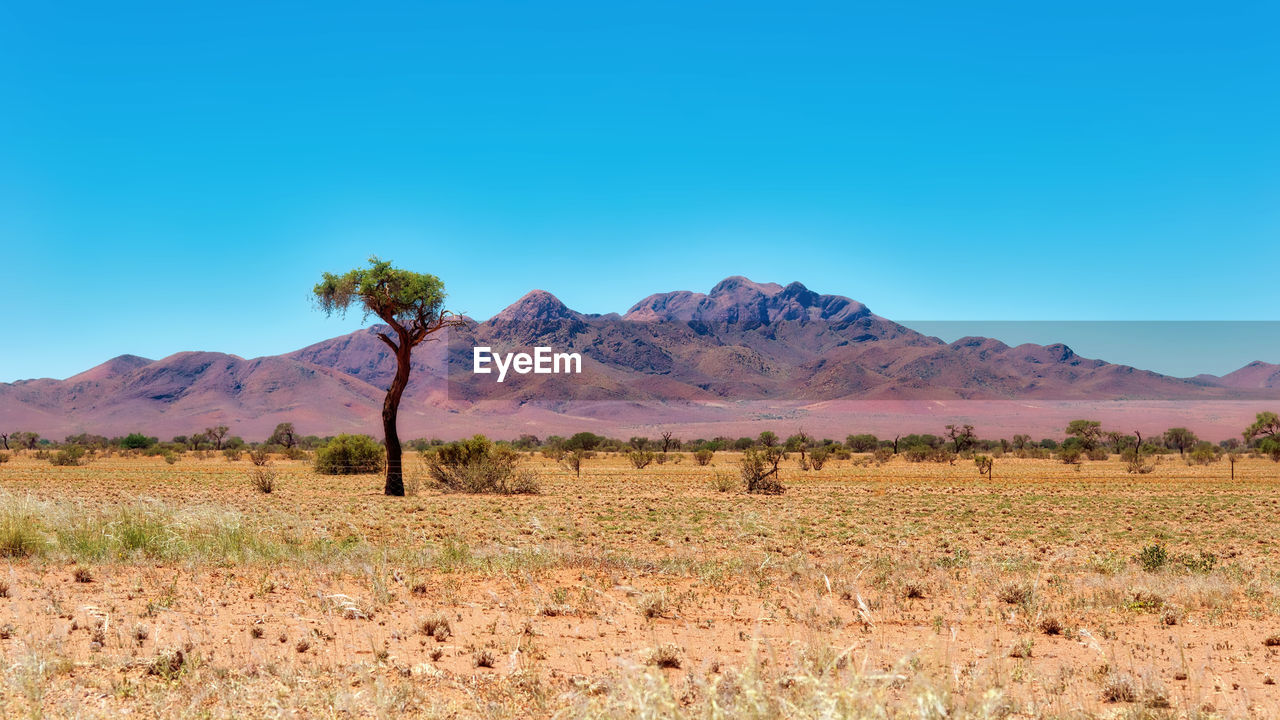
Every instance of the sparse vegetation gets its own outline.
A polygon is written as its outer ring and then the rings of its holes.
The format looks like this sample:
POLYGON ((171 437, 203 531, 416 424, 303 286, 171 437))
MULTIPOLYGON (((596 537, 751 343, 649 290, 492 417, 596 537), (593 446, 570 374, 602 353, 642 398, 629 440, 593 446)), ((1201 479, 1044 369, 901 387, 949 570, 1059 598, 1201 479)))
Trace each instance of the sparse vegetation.
MULTIPOLYGON (((213 451, 177 450, 184 462, 174 470, 146 451, 100 456, 91 467, 56 468, 24 450, 2 473, 16 494, 0 495, 0 554, 7 556, 9 593, 36 610, 0 630, 21 643, 55 620, 77 628, 49 657, 92 661, 75 671, 85 678, 132 676, 135 690, 102 699, 109 708, 136 708, 137 693, 162 688, 173 697, 194 698, 213 676, 237 679, 211 706, 253 712, 246 695, 274 686, 272 664, 334 691, 330 663, 367 663, 387 686, 412 694, 428 676, 440 707, 469 707, 461 683, 481 672, 523 716, 618 714, 626 706, 678 717, 705 710, 714 683, 719 712, 747 713, 743 687, 805 711, 843 697, 844 707, 909 716, 922 699, 942 697, 949 717, 973 718, 994 691, 1004 706, 1033 707, 1025 677, 1049 678, 1095 716, 1105 714, 1111 676, 1123 674, 1144 712, 1179 697, 1162 686, 1184 668, 1222 665, 1240 650, 1236 637, 1253 636, 1257 654, 1276 650, 1274 561, 1266 547, 1272 464, 1242 452, 1233 483, 1226 463, 1165 462, 1139 478, 1127 473, 1121 442, 1106 461, 1090 461, 1083 478, 1070 466, 1007 451, 996 481, 966 465, 980 454, 1002 452, 979 439, 962 463, 840 462, 806 475, 796 460, 778 464, 777 481, 791 486, 783 497, 720 494, 746 489, 737 467, 717 474, 694 462, 637 472, 627 456, 632 446, 605 438, 583 477, 538 452, 492 442, 478 455, 509 449, 545 489, 542 498, 419 493, 400 515, 369 516, 367 485, 276 454, 269 468, 289 482, 268 497, 246 489, 246 470, 213 451), (172 645, 211 602, 241 612, 230 644, 211 626, 191 648, 172 645), (1191 627, 1204 641, 1169 655, 1150 652, 1152 628, 1175 633, 1191 627), (962 684, 938 658, 973 646, 988 651, 962 684), (1124 659, 1123 670, 1101 669, 1097 654, 1069 651, 1095 641, 1124 659), (1187 514, 1188 498, 1215 497, 1213 512, 1187 514), (182 663, 155 662, 168 647, 183 650, 182 663), (49 597, 47 617, 28 600, 49 597), (74 568, 84 568, 93 582, 75 583, 74 568), (651 683, 640 697, 627 683, 651 683), (152 562, 178 572, 147 572, 152 562), (607 637, 588 630, 607 621, 607 637), (699 641, 715 632, 716 649, 699 641)), ((1258 673, 1236 679, 1261 708, 1280 698, 1258 673)), ((297 709, 317 696, 301 684, 280 702, 297 709)), ((1222 717, 1245 716, 1227 692, 1216 697, 1222 717)), ((422 443, 424 469, 450 443, 422 443)), ((716 450, 717 458, 738 467, 749 453, 716 450)), ((785 443, 770 451, 752 446, 757 458, 781 457, 785 443)), ((812 455, 833 445, 813 440, 806 455, 812 455)))

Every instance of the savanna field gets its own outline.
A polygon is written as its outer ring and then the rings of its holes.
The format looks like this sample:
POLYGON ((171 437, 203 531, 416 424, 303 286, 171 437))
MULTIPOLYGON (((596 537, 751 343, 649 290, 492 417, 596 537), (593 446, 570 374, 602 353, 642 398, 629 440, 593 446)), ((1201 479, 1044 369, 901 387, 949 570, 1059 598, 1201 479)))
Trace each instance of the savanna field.
POLYGON ((582 463, 581 478, 540 454, 524 458, 541 488, 537 495, 447 494, 431 487, 416 457, 409 463, 410 497, 385 498, 379 475, 319 476, 306 461, 275 459, 272 493, 254 488, 249 460, 111 456, 77 467, 57 467, 22 452, 0 467, 0 717, 333 718, 455 717, 792 718, 1280 718, 1280 564, 1277 560, 1280 464, 1250 456, 1232 468, 1224 461, 1193 467, 1165 455, 1150 474, 1129 475, 1119 458, 1068 465, 1051 459, 996 459, 993 479, 980 476, 972 461, 876 464, 861 455, 803 472, 793 458, 782 463, 783 495, 743 493, 736 453, 721 452, 704 468, 682 453, 637 471, 623 454, 601 454, 582 463))

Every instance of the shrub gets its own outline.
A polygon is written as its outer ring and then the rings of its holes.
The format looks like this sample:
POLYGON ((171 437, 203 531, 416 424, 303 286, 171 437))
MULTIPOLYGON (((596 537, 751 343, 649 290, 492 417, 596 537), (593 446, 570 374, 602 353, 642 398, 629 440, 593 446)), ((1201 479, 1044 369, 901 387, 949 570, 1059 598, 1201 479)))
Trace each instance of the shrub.
POLYGON ((1217 556, 1212 553, 1207 553, 1202 551, 1197 555, 1183 554, 1176 558, 1177 563, 1184 567, 1187 571, 1195 573, 1208 573, 1212 571, 1218 562, 1217 556))
POLYGON ((723 493, 732 491, 739 486, 736 480, 730 475, 717 472, 712 478, 711 482, 711 486, 715 491, 723 493))
POLYGON ((676 645, 672 643, 664 643, 652 651, 646 660, 648 664, 667 669, 679 669, 682 663, 681 654, 681 649, 676 645))
POLYGON ((753 449, 746 450, 740 462, 742 479, 746 482, 747 493, 776 494, 781 494, 785 489, 778 478, 778 465, 786 455, 780 448, 770 447, 761 450, 753 449))
POLYGON ((875 450, 873 457, 875 464, 882 465, 892 460, 894 454, 891 448, 887 447, 880 447, 875 450))
POLYGON ((0 452, 0 464, 9 463, 10 457, 9 453, 4 452, 0 452))
POLYGON ((878 443, 876 436, 869 434, 848 435, 845 445, 850 451, 857 452, 871 452, 877 449, 878 443))
POLYGON ((434 639, 438 642, 445 642, 452 634, 451 624, 448 616, 441 612, 437 611, 419 622, 419 632, 434 639))
POLYGON ((496 663, 496 657, 491 648, 476 648, 473 653, 473 659, 476 667, 485 668, 493 668, 496 663))
POLYGON ((1170 558, 1167 549, 1161 544, 1158 543, 1145 547, 1138 553, 1137 558, 1144 571, 1153 572, 1163 567, 1168 563, 1170 558))
POLYGON ((650 451, 640 450, 633 450, 628 455, 630 462, 637 469, 643 469, 654 461, 655 457, 654 453, 650 451))
POLYGON ((0 518, 0 557, 23 558, 37 554, 45 546, 45 541, 36 518, 24 513, 10 511, 0 518))
POLYGON ((1109 457, 1109 453, 1104 448, 1095 448, 1087 451, 1086 455, 1089 460, 1096 461, 1106 461, 1109 457))
POLYGON ((993 477, 992 473, 994 464, 994 459, 986 455, 978 455, 974 457, 974 462, 981 476, 986 476, 993 477))
POLYGON ((704 448, 696 451, 693 456, 697 465, 701 466, 705 466, 709 465, 714 455, 714 451, 704 448))
POLYGON ((86 451, 83 447, 72 445, 63 448, 57 451, 50 459, 50 463, 55 466, 78 466, 86 463, 86 451))
POLYGON ((1029 603, 1033 597, 1034 591, 1031 585, 1023 582, 1009 582, 1002 585, 997 591, 997 598, 1004 603, 1012 605, 1021 605, 1029 603))
POLYGON ((829 451, 822 446, 811 451, 808 458, 810 467, 816 471, 820 471, 825 464, 829 456, 829 451))
POLYGON ((230 462, 235 462, 241 459, 242 451, 238 448, 227 448, 223 450, 224 457, 230 462))
POLYGON ((1038 627, 1045 635, 1056 636, 1063 634, 1065 628, 1060 619, 1055 616, 1046 616, 1039 622, 1038 627))
POLYGON ((929 460, 936 463, 954 463, 958 454, 945 448, 940 447, 930 451, 928 457, 929 460))
POLYGON ((261 467, 265 466, 270 463, 270 452, 264 447, 258 447, 250 450, 248 454, 251 462, 254 466, 261 467))
POLYGON ((1154 469, 1154 465, 1145 463, 1145 455, 1141 448, 1128 448, 1121 453, 1121 458, 1126 464, 1126 472, 1133 474, 1150 474, 1154 469))
POLYGON ((919 444, 921 445, 914 445, 905 449, 902 454, 907 461, 916 463, 923 462, 929 458, 932 452, 932 448, 927 445, 919 444))
POLYGON ((587 452, 580 450, 576 450, 563 455, 561 463, 565 468, 573 472, 577 478, 580 478, 581 472, 581 466, 587 452))
POLYGON ((352 435, 344 434, 336 437, 317 451, 314 464, 317 473, 331 475, 378 473, 383 469, 385 459, 384 450, 373 438, 366 435, 352 435))
POLYGON ((151 447, 157 441, 141 433, 134 432, 124 437, 120 442, 120 446, 125 449, 145 449, 151 447))
POLYGON ((1138 694, 1133 682, 1128 676, 1124 675, 1113 674, 1106 679, 1103 685, 1102 694, 1103 700, 1110 703, 1121 702, 1125 703, 1134 702, 1138 699, 1138 694))
POLYGON ((171 680, 177 677, 183 670, 186 659, 183 649, 170 649, 157 654, 147 667, 146 674, 157 676, 167 680, 171 680))
POLYGON ((1065 464, 1079 464, 1084 453, 1082 449, 1077 445, 1063 448, 1059 453, 1059 459, 1065 464))
POLYGON ((1014 644, 1011 648, 1008 654, 1010 658, 1022 659, 1031 658, 1033 654, 1033 647, 1034 643, 1031 638, 1023 638, 1014 644))
POLYGON ((254 488, 260 492, 266 494, 273 492, 276 475, 275 470, 265 467, 256 467, 251 469, 249 475, 250 481, 254 488))
POLYGON ((498 446, 481 434, 470 439, 445 445, 425 457, 429 474, 445 491, 473 493, 492 492, 502 494, 536 494, 538 490, 537 482, 531 473, 519 469, 520 454, 509 447, 498 446))
POLYGON ((637 609, 645 618, 654 619, 670 615, 674 613, 675 609, 664 591, 663 592, 651 593, 642 596, 637 604, 637 609))
POLYGON ((596 449, 608 439, 585 431, 577 433, 564 442, 563 448, 567 450, 579 449, 588 451, 596 449))
POLYGON ((1223 454, 1222 449, 1208 442, 1201 442, 1194 447, 1187 455, 1187 464, 1207 465, 1218 460, 1223 454))

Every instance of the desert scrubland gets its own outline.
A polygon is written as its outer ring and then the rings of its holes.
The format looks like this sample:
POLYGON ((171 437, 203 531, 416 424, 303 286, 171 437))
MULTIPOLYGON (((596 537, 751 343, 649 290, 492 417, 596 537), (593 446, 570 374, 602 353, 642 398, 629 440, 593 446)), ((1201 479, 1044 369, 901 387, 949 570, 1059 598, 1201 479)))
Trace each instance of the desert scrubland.
POLYGON ((742 491, 737 453, 719 452, 705 468, 680 452, 638 471, 619 453, 584 460, 580 478, 542 455, 525 455, 541 489, 534 495, 447 494, 431 487, 416 456, 409 464, 410 496, 386 498, 380 476, 318 476, 307 461, 276 458, 273 493, 254 489, 247 460, 111 456, 82 466, 55 467, 22 451, 0 467, 0 717, 254 717, 1139 718, 1280 717, 1279 464, 1257 456, 1238 462, 1190 466, 1166 456, 1149 474, 1129 475, 1119 458, 1068 465, 1051 459, 996 459, 993 479, 980 477, 972 461, 911 464, 899 457, 879 466, 860 454, 803 472, 792 458, 782 463, 783 495, 749 495, 742 491))

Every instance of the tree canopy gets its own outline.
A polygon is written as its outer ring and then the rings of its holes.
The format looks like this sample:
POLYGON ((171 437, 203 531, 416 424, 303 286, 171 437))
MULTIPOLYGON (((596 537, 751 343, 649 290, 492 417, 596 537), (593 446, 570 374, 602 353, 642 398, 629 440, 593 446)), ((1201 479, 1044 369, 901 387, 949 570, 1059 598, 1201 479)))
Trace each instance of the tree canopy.
POLYGON ((447 311, 441 310, 446 297, 443 282, 434 275, 414 272, 393 267, 390 263, 374 256, 369 259, 369 267, 354 269, 342 274, 323 273, 321 282, 315 286, 314 291, 319 308, 326 313, 344 315, 354 305, 360 305, 366 320, 371 313, 389 324, 411 345, 416 344, 447 321, 447 311))
POLYGON ((1269 437, 1273 437, 1280 433, 1280 419, 1275 412, 1267 411, 1257 413, 1255 422, 1248 427, 1243 433, 1246 440, 1250 441, 1261 434, 1269 437))

